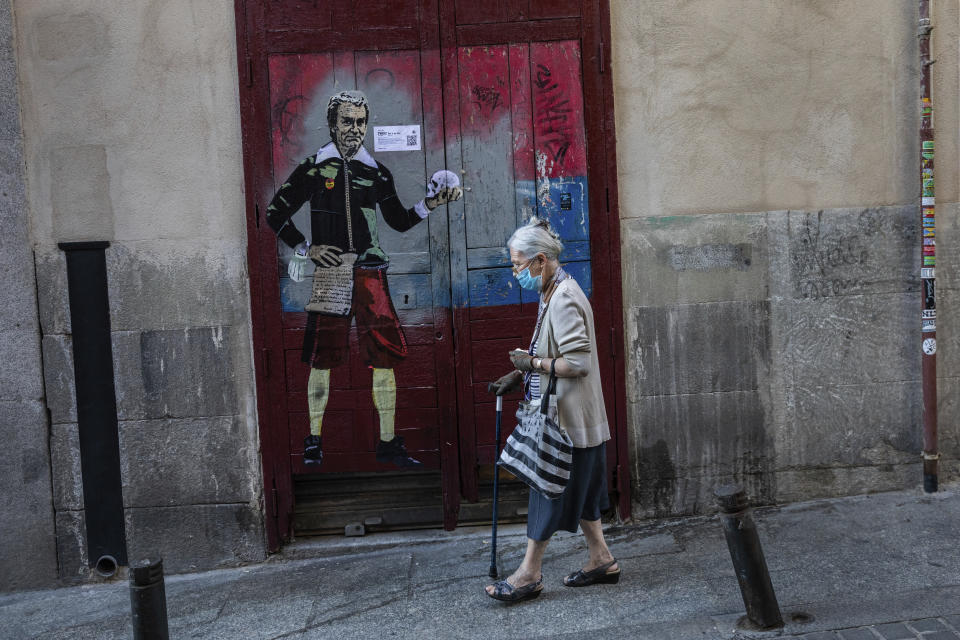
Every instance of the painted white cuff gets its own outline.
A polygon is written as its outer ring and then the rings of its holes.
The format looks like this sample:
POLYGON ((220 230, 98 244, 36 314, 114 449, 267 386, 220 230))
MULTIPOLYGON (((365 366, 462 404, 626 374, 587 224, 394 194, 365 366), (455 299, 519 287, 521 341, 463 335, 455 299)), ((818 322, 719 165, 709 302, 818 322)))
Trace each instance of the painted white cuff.
POLYGON ((414 210, 421 219, 425 219, 429 216, 430 211, 425 204, 425 202, 422 198, 414 207, 414 210))

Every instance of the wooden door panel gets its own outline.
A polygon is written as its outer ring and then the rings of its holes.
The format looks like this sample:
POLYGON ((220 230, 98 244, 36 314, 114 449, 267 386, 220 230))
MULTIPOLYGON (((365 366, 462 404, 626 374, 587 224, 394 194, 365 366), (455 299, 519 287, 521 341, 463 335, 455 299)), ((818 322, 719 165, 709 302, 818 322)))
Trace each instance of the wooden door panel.
POLYGON ((532 215, 536 208, 536 195, 531 179, 534 175, 536 166, 534 148, 533 107, 529 69, 529 45, 522 43, 509 45, 509 81, 511 105, 511 117, 514 148, 513 152, 514 164, 513 171, 515 179, 515 206, 518 224, 532 215))
POLYGON ((264 14, 267 29, 278 31, 294 29, 331 30, 334 26, 334 5, 330 2, 314 0, 288 0, 284 2, 273 2, 268 5, 264 14))
MULTIPOLYGON (((366 0, 361 6, 351 0, 271 0, 264 13, 266 28, 271 31, 280 32, 326 31, 351 34, 355 37, 365 32, 416 30, 422 21, 420 0, 366 0)), ((323 48, 323 42, 314 43, 314 49, 323 48)))
POLYGON ((502 248, 503 239, 512 229, 516 218, 511 201, 509 211, 504 211, 503 194, 514 192, 512 135, 507 46, 460 48, 459 53, 461 155, 464 168, 464 184, 473 185, 464 200, 465 231, 468 248, 502 248))
POLYGON ((478 2, 474 0, 455 0, 456 20, 457 25, 504 23, 562 18, 574 18, 581 16, 580 5, 582 0, 489 0, 485 2, 478 2))
POLYGON ((523 337, 526 331, 527 327, 526 321, 534 321, 535 317, 535 313, 531 313, 519 322, 514 317, 499 317, 471 322, 472 333, 475 340, 488 340, 503 337, 514 337, 519 340, 523 337))
MULTIPOLYGON (((477 427, 478 463, 489 464, 493 462, 493 448, 495 444, 496 431, 495 426, 495 402, 476 403, 474 410, 477 427)), ((519 403, 517 399, 504 401, 501 441, 501 446, 512 431, 516 423, 515 415, 519 403)))
POLYGON ((534 107, 534 136, 535 144, 537 211, 539 216, 548 218, 565 242, 584 241, 589 238, 589 224, 586 156, 587 150, 583 113, 583 89, 580 75, 581 65, 579 42, 571 41, 560 42, 534 43, 530 45, 530 66, 534 107))
POLYGON ((564 18, 581 17, 581 0, 529 0, 529 8, 528 13, 529 19, 534 20, 564 18))
POLYGON ((589 199, 579 46, 576 41, 489 47, 462 47, 459 52, 460 124, 462 135, 462 160, 466 177, 483 185, 483 194, 469 193, 464 202, 467 262, 467 285, 471 320, 489 317, 488 307, 498 307, 497 314, 520 311, 520 303, 535 303, 536 295, 520 290, 510 270, 504 244, 515 227, 534 214, 549 220, 567 246, 563 258, 570 271, 590 294, 589 257, 589 199), (513 203, 505 199, 503 194, 513 192, 513 203))
POLYGON ((374 32, 400 28, 407 29, 415 29, 420 25, 422 4, 419 0, 366 0, 361 3, 351 0, 336 0, 331 3, 334 7, 334 20, 336 25, 343 30, 365 31, 374 32))
POLYGON ((497 23, 517 21, 526 19, 528 0, 487 0, 480 2, 473 0, 454 0, 456 16, 456 24, 461 25, 483 23, 497 23))

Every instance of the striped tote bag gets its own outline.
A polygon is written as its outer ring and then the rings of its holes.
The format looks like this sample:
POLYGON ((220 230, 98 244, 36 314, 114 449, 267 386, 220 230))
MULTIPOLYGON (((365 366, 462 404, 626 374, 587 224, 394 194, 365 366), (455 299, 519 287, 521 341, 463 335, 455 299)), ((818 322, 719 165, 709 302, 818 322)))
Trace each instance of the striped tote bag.
POLYGON ((555 410, 550 412, 550 396, 555 393, 556 381, 555 373, 551 366, 551 374, 547 390, 539 403, 521 403, 517 413, 518 424, 509 437, 501 453, 498 464, 519 479, 549 499, 555 499, 561 496, 569 479, 572 466, 573 442, 565 430, 557 423, 555 410))

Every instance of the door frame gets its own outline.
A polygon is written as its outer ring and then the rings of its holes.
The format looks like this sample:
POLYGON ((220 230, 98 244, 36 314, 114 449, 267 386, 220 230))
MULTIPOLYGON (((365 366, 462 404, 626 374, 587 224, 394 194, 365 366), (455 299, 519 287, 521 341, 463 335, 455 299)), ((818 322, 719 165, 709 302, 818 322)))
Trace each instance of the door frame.
MULTIPOLYGON (((610 69, 610 20, 608 0, 580 0, 580 18, 456 25, 455 0, 419 0, 419 29, 397 28, 373 34, 355 29, 269 29, 265 5, 268 0, 234 0, 235 7, 250 299, 254 370, 264 492, 263 500, 268 549, 275 552, 292 532, 293 492, 287 429, 287 397, 284 378, 283 321, 269 306, 278 297, 276 238, 265 222, 266 201, 273 184, 269 133, 270 129, 268 57, 272 53, 311 53, 319 51, 421 49, 436 48, 440 52, 444 126, 448 127, 456 116, 448 97, 455 94, 457 46, 533 41, 576 39, 581 42, 584 123, 587 134, 599 131, 601 140, 588 143, 587 160, 590 171, 590 212, 604 212, 604 216, 590 216, 591 267, 594 282, 605 282, 607 293, 601 305, 594 295, 595 326, 609 328, 609 340, 598 334, 599 347, 610 354, 603 375, 614 384, 605 398, 616 436, 615 468, 611 470, 621 518, 630 518, 631 508, 626 418, 622 291, 612 75, 610 69), (323 48, 316 45, 322 35, 323 48)), ((441 410, 440 443, 445 529, 455 525, 460 495, 476 500, 476 467, 464 464, 476 458, 475 448, 458 446, 458 417, 473 423, 472 408, 458 407, 457 387, 464 391, 458 375, 456 385, 445 394, 438 383, 439 405, 441 410)), ((433 311, 437 341, 453 344, 455 331, 470 331, 463 309, 433 311)), ((468 349, 460 349, 448 363, 437 357, 438 377, 452 377, 469 358, 468 349)))

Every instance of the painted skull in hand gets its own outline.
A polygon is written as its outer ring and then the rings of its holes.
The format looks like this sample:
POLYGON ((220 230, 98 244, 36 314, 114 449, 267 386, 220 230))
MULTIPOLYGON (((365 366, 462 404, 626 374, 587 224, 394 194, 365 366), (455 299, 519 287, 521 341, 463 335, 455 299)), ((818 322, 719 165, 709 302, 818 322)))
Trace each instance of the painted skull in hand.
POLYGON ((424 201, 428 209, 432 210, 438 206, 459 200, 462 195, 462 191, 459 185, 459 178, 454 172, 447 170, 439 170, 433 174, 427 186, 427 195, 424 201))
POLYGON ((449 188, 459 187, 460 182, 458 177, 454 172, 447 170, 439 170, 433 174, 428 184, 427 197, 435 197, 445 188, 449 188))

